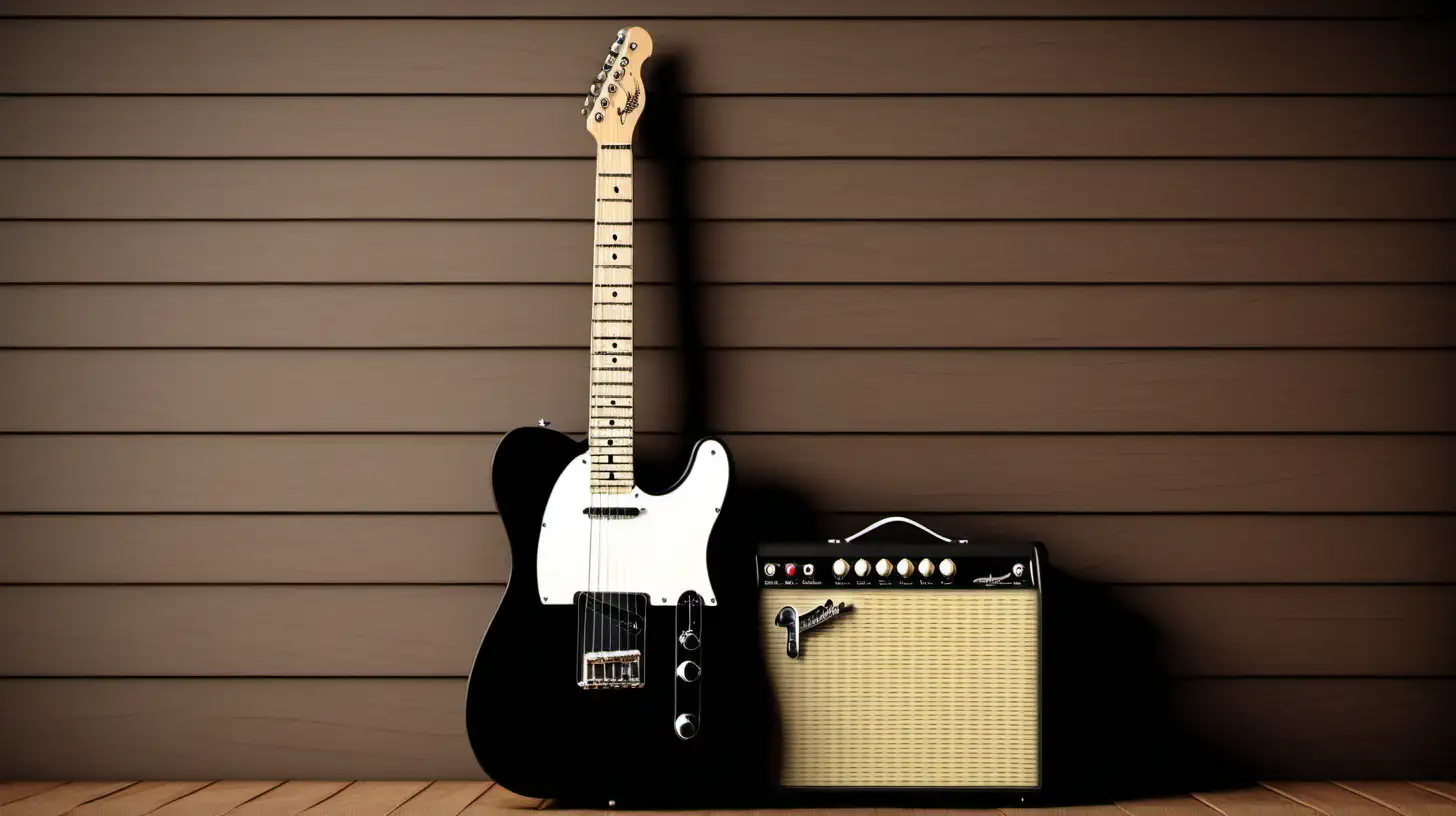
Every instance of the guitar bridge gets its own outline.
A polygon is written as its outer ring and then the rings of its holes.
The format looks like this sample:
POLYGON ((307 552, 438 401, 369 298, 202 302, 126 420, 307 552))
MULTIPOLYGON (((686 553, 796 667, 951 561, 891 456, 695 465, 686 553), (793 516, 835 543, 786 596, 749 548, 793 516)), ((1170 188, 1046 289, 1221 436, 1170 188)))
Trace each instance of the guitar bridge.
POLYGON ((599 593, 579 592, 576 597, 577 623, 578 687, 589 690, 642 688, 645 684, 645 640, 647 596, 640 593, 599 593))

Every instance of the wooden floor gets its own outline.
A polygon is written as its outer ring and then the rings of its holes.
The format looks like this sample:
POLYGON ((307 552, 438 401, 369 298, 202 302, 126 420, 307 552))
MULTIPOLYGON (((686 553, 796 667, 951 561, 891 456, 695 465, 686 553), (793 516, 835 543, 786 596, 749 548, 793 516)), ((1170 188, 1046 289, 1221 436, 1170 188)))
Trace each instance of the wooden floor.
MULTIPOLYGON (((0 782, 0 816, 59 816, 72 813, 82 816, 320 816, 472 816, 528 810, 555 810, 549 802, 517 796, 488 782, 324 781, 118 782, 0 782)), ((1456 816, 1456 782, 1269 782, 1255 788, 1077 808, 1006 811, 1010 813, 1086 814, 1090 816, 1246 816, 1293 816, 1297 814, 1369 814, 1373 816, 1456 816)), ((893 809, 872 810, 796 811, 752 811, 756 813, 895 813, 893 809)), ((991 811, 918 811, 914 813, 995 813, 991 811)))

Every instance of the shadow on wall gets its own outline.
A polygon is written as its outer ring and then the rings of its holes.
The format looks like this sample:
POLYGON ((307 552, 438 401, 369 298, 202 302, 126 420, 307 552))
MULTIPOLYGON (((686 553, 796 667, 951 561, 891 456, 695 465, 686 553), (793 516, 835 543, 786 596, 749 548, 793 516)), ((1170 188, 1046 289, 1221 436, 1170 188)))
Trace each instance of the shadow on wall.
MULTIPOLYGON (((1142 798, 1189 791, 1248 786, 1252 779, 1235 762, 1204 745, 1174 718, 1172 687, 1159 635, 1150 622, 1114 600, 1106 588, 1053 569, 1047 575, 1045 603, 1044 771, 1051 801, 1072 804, 1142 798)), ((644 463, 645 476, 664 487, 674 481, 696 440, 713 432, 714 379, 705 349, 713 312, 705 307, 700 283, 712 249, 703 247, 695 219, 699 190, 695 184, 695 156, 686 58, 662 53, 653 60, 652 115, 644 117, 644 143, 661 169, 669 222, 682 386, 680 434, 669 462, 644 463)), ((816 511, 804 490, 771 481, 773 474, 751 473, 739 467, 728 516, 721 522, 709 557, 716 574, 745 574, 742 586, 718 589, 725 608, 744 612, 740 619, 724 622, 742 639, 730 647, 739 654, 760 655, 752 582, 745 577, 759 541, 822 541, 851 531, 824 529, 826 515, 816 511)), ((747 687, 737 715, 762 721, 774 705, 762 671, 755 686, 747 687)), ((770 784, 777 761, 744 764, 735 773, 765 773, 759 782, 770 784)), ((758 747, 765 757, 776 757, 778 739, 758 747)), ((975 530, 946 531, 974 539, 975 530)), ((1056 541, 1047 544, 1054 565, 1056 541)))

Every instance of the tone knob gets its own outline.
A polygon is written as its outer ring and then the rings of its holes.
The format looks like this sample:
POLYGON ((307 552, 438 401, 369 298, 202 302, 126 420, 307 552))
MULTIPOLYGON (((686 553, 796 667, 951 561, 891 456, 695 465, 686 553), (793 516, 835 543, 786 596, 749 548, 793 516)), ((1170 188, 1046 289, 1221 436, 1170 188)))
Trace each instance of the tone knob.
POLYGON ((928 578, 935 573, 935 566, 934 562, 927 558, 923 558, 918 565, 918 571, 922 577, 928 578))
POLYGON ((901 577, 907 578, 911 576, 915 569, 915 564, 907 558, 901 558, 896 566, 896 570, 901 577))
POLYGON ((863 577, 867 575, 870 569, 870 563, 865 559, 861 558, 856 561, 854 565, 854 572, 859 577, 863 577))
POLYGON ((695 682, 701 675, 701 670, 700 665, 690 660, 681 663, 677 666, 676 675, 681 679, 687 682, 695 682))
POLYGON ((838 578, 843 578, 849 573, 850 565, 846 560, 841 558, 835 561, 832 566, 832 573, 838 578))
POLYGON ((939 570, 941 575, 948 578, 954 575, 956 571, 956 565, 951 559, 947 558, 942 560, 939 565, 939 570))
POLYGON ((679 738, 686 740, 693 738, 698 732, 697 716, 690 714, 680 714, 675 720, 674 725, 674 729, 679 738))
POLYGON ((679 636, 679 644, 686 650, 692 651, 700 647, 700 638, 696 633, 689 629, 682 632, 679 636))
POLYGON ((887 577, 890 575, 892 568, 891 562, 887 559, 881 558, 876 564, 876 571, 879 576, 883 577, 887 577))

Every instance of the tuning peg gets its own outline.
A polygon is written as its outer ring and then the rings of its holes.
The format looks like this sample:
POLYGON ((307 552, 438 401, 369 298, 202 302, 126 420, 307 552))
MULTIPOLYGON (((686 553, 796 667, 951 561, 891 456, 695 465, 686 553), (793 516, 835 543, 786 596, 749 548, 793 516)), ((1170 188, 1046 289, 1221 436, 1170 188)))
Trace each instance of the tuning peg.
POLYGON ((620 42, 624 40, 628 29, 620 29, 617 33, 617 41, 620 42))
POLYGON ((596 84, 592 84, 590 87, 590 96, 595 97, 600 89, 600 86, 596 84))
POLYGON ((584 99, 583 106, 589 108, 590 108, 593 103, 595 95, 594 89, 593 92, 588 95, 584 99))
POLYGON ((581 110, 581 115, 585 116, 589 113, 590 109, 589 107, 583 107, 581 110))
POLYGON ((606 71, 602 71, 598 73, 596 78, 598 82, 605 81, 606 77, 606 71))

